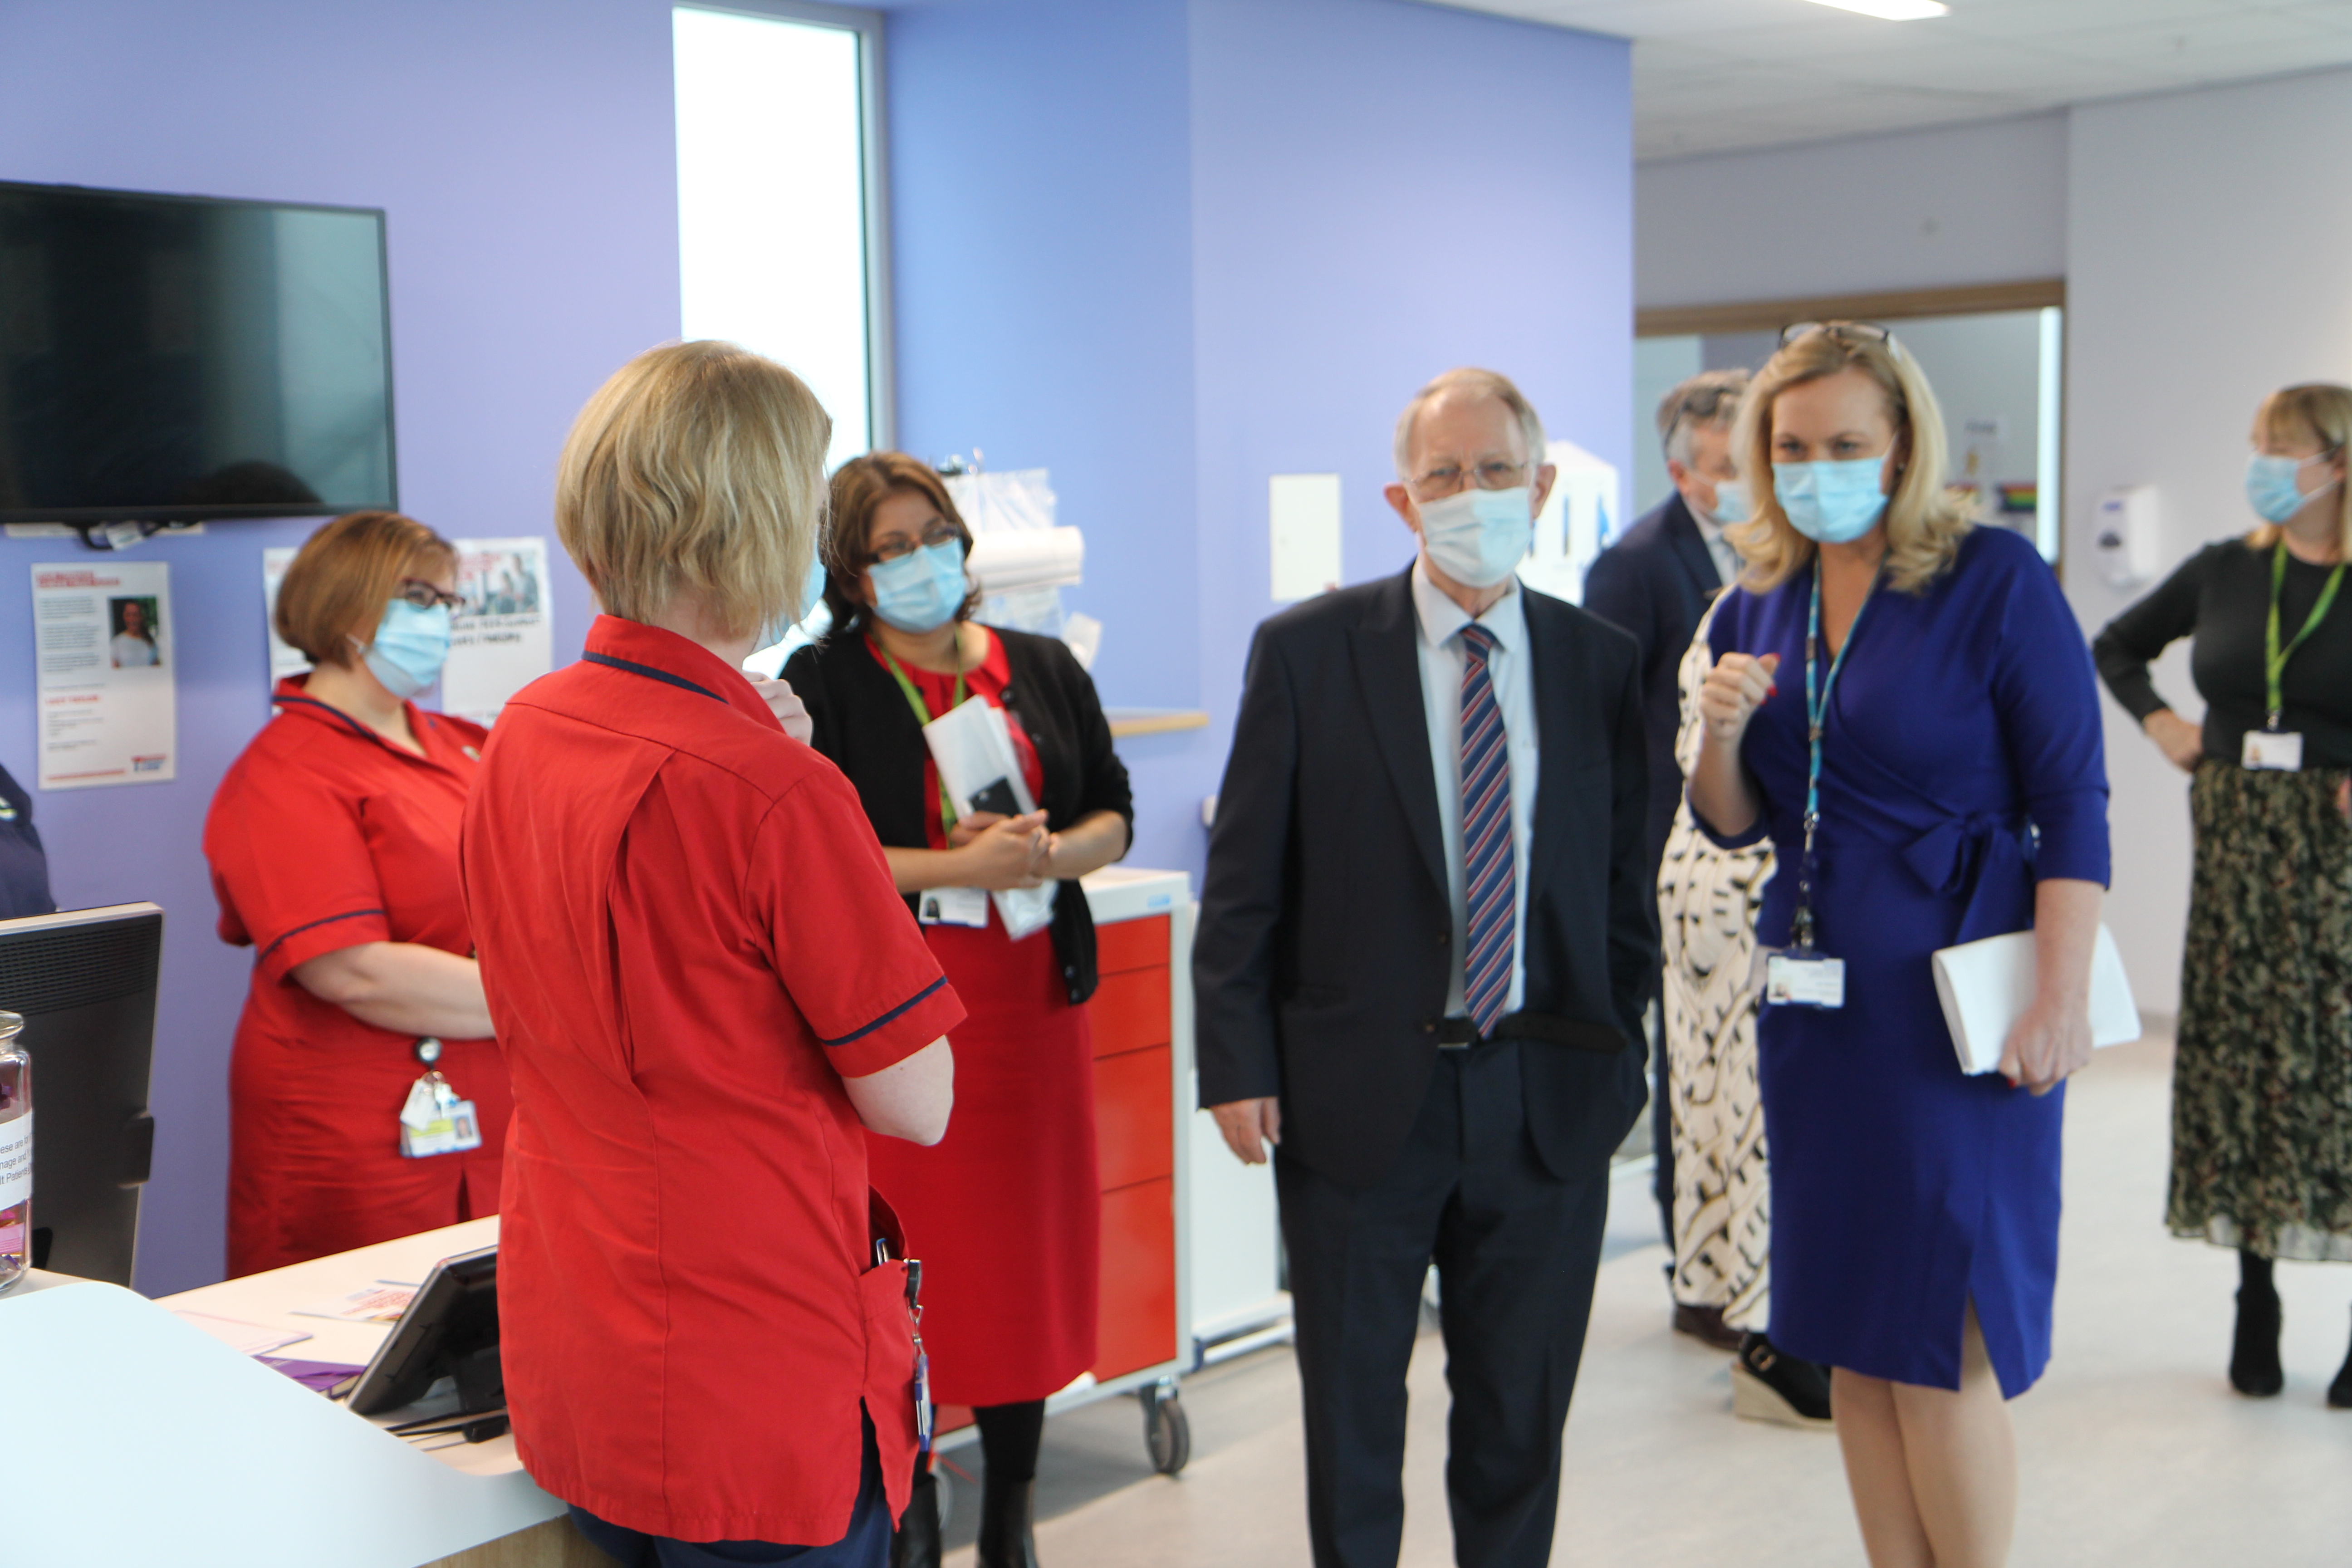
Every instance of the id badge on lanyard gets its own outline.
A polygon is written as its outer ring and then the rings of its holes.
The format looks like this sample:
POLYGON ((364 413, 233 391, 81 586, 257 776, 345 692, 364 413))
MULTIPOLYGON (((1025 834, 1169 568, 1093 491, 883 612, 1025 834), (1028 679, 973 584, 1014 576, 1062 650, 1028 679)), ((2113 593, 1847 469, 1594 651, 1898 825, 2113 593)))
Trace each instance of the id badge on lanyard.
POLYGON ((1765 1004, 1836 1009, 1843 1005, 1845 984, 1844 960, 1820 952, 1816 946, 1817 918, 1813 900, 1817 878, 1816 837, 1820 820, 1819 797, 1824 726, 1832 691, 1878 584, 1875 576, 1824 679, 1818 671, 1822 590, 1822 568, 1817 556, 1806 641, 1806 688, 1809 769, 1796 906, 1792 920, 1790 948, 1760 952, 1765 1004))
POLYGON ((399 1116, 402 1156, 408 1158, 423 1158, 478 1149, 483 1141, 474 1102, 461 1099, 434 1065, 442 1054, 442 1042, 429 1037, 417 1039, 415 1052, 426 1069, 412 1085, 399 1116))
POLYGON ((2287 560, 2287 548, 2283 539, 2273 552, 2270 605, 2265 635, 2266 721, 2263 730, 2245 732, 2241 763, 2247 770, 2300 772, 2303 764, 2303 734, 2283 731, 2283 675, 2289 659, 2323 621, 2336 597, 2346 570, 2340 562, 2331 574, 2302 626, 2293 639, 2281 647, 2281 600, 2287 560))

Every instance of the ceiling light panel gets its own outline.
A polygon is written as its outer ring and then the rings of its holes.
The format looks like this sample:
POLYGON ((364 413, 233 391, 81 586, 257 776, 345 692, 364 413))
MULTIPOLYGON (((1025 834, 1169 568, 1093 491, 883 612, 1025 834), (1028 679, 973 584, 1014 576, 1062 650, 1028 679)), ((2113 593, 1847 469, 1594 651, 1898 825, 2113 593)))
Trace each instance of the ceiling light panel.
POLYGON ((1897 21, 1927 19, 1949 14, 1949 6, 1939 0, 1811 0, 1814 4, 1882 19, 1897 21))

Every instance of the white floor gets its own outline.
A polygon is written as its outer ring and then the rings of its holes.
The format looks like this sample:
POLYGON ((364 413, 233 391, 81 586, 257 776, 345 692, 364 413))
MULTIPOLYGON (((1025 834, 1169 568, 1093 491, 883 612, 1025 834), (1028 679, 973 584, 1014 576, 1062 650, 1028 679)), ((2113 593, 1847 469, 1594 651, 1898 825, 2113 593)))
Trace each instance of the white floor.
MULTIPOLYGON (((2237 1397, 2224 1381, 2236 1268, 2231 1253, 2168 1237, 2161 1225, 2167 1152, 2168 1050, 2161 1042, 2110 1050, 2076 1083, 2069 1110, 2067 1198, 2054 1361, 2042 1384, 2013 1405, 2024 1468, 2017 1565, 2352 1565, 2352 1415, 2323 1403, 2352 1327, 2352 1268, 2282 1265, 2287 1391, 2270 1402, 2237 1397)), ((1555 1562, 1657 1568, 1862 1565, 1833 1437, 1734 1420, 1726 1360, 1668 1331, 1654 1212, 1641 1180, 1621 1181, 1573 1415, 1555 1562)), ((1046 1568, 1287 1568, 1307 1562, 1296 1375, 1280 1350, 1202 1374, 1185 1384, 1196 1445, 1191 1467, 1174 1480, 1149 1474, 1132 1401, 1108 1401, 1050 1425, 1040 1495, 1039 1553, 1046 1568)), ((1413 1366, 1403 1564, 1429 1568, 1452 1562, 1442 1487, 1444 1399, 1440 1343, 1425 1335, 1413 1366)), ((950 1540, 970 1542, 977 1488, 960 1488, 950 1540)))

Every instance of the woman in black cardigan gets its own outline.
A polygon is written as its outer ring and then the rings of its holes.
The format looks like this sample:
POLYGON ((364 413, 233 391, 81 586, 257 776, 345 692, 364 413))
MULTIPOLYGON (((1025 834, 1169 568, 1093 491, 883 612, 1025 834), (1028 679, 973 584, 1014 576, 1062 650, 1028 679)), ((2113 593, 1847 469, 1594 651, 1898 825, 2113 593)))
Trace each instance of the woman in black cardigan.
MULTIPOLYGON (((873 1182, 898 1211, 925 1267, 925 1334, 936 1401, 975 1408, 986 1468, 978 1560, 986 1568, 1034 1568, 1030 1501, 1046 1399, 1094 1363, 1099 1220, 1092 1104, 1092 1044, 1082 1005, 1097 985, 1095 931, 1078 878, 1125 855, 1133 822, 1129 784, 1089 677, 1060 642, 972 622, 978 597, 963 570, 971 538, 936 473, 905 454, 876 452, 836 471, 824 552, 833 628, 824 642, 796 653, 783 673, 814 721, 813 742, 856 787, 895 875, 971 1017, 955 1034, 958 1100, 947 1135, 935 1148, 870 1140, 873 1182), (1002 708, 1036 812, 1018 816, 979 811, 958 818, 931 763, 920 726, 969 699, 1002 708), (1013 941, 986 891, 1055 885, 1050 929, 1013 941)), ((936 1563, 936 1526, 925 1476, 896 1553, 899 1563, 936 1563)))

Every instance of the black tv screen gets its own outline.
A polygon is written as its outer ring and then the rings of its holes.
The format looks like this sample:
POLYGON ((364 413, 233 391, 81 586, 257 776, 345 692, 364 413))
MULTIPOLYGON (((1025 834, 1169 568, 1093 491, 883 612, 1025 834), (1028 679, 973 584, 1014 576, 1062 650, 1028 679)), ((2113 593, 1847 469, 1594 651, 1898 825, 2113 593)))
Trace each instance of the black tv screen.
POLYGON ((257 516, 309 516, 396 506, 383 212, 374 210, 222 200, 0 183, 0 521, 170 521, 257 516))

